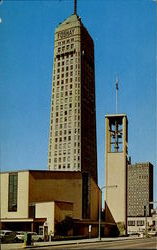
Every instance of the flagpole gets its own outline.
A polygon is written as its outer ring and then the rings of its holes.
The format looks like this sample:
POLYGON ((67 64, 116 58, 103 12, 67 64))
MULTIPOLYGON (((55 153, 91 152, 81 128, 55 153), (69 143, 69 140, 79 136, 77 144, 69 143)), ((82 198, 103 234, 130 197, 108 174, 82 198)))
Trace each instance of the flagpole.
POLYGON ((77 14, 77 0, 74 0, 74 14, 77 14))
POLYGON ((118 113, 118 88, 119 90, 118 86, 118 81, 119 83, 118 78, 117 76, 116 78, 116 113, 118 113))

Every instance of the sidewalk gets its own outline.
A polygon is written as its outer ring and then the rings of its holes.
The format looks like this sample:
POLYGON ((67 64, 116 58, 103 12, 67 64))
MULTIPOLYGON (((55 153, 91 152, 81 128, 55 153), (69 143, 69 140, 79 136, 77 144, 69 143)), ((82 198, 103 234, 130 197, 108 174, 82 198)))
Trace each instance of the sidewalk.
MULTIPOLYGON (((93 238, 91 239, 73 240, 60 241, 56 241, 40 242, 35 242, 30 246, 24 246, 24 243, 20 243, 6 244, 2 244, 1 246, 1 250, 9 250, 23 248, 32 248, 45 247, 52 246, 65 245, 69 245, 76 244, 76 245, 85 243, 89 243, 100 242, 100 240, 97 238, 93 238)), ((114 241, 129 240, 139 238, 138 236, 131 236, 129 237, 123 237, 105 238, 101 238, 101 243, 102 242, 109 242, 114 241)))

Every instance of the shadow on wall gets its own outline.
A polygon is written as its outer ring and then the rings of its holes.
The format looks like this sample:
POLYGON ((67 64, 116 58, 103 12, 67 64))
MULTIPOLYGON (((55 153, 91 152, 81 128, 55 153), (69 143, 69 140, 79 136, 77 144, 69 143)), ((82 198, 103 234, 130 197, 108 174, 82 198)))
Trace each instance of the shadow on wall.
POLYGON ((107 204, 106 205, 106 201, 105 203, 104 219, 104 221, 107 223, 104 228, 104 236, 116 237, 120 235, 120 231, 118 226, 115 221, 107 204))

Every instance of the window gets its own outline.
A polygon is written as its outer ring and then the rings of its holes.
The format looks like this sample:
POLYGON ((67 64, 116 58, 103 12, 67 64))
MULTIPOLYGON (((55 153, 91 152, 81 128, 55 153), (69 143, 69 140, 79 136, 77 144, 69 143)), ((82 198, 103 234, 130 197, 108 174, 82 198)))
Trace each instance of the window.
POLYGON ((11 212, 16 212, 17 210, 17 196, 18 180, 18 174, 16 173, 13 173, 9 174, 9 181, 8 196, 8 211, 11 212))
POLYGON ((128 221, 128 226, 135 226, 135 221, 128 221))
POLYGON ((140 220, 138 221, 137 222, 137 226, 144 226, 144 220, 140 220))

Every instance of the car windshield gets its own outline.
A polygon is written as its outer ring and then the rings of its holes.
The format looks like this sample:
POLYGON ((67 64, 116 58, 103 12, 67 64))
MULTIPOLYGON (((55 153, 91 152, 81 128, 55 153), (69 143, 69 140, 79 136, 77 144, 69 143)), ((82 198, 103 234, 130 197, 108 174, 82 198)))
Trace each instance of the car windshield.
POLYGON ((0 235, 4 235, 5 233, 4 232, 0 232, 0 235))
POLYGON ((12 233, 10 232, 6 232, 5 235, 10 235, 12 233))
POLYGON ((3 235, 7 235, 12 231, 0 231, 0 235, 5 236, 3 235))

